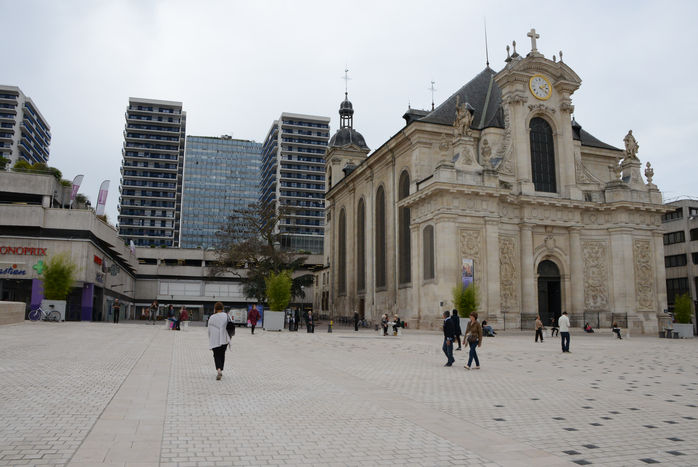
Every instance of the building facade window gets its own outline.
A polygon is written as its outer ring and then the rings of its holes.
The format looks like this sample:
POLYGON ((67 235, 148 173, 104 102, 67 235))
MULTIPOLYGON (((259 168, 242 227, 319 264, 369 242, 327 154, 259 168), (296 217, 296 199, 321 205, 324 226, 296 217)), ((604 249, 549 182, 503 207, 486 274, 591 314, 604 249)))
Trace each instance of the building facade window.
POLYGON ((431 225, 424 228, 423 233, 423 258, 424 280, 430 280, 435 278, 434 249, 434 229, 431 225))
POLYGON ((674 267, 687 266, 687 258, 686 254, 679 254, 677 255, 671 255, 665 257, 665 267, 667 268, 674 267))
POLYGON ((555 155, 552 129, 546 120, 537 117, 532 119, 530 123, 530 141, 532 176, 536 192, 557 192, 556 183, 555 155))
POLYGON ((698 264, 698 253, 694 253, 696 252, 692 253, 692 260, 693 264, 698 264))
MULTIPOLYGON (((410 233, 410 209, 406 207, 400 207, 398 213, 398 222, 399 230, 398 234, 399 250, 398 256, 399 258, 399 282, 402 284, 411 282, 411 256, 410 233)), ((398 201, 406 198, 409 194, 409 187, 410 181, 409 174, 404 170, 399 178, 398 193, 398 201)))
POLYGON ((375 208, 375 260, 376 264, 375 269, 375 284, 377 288, 386 287, 386 230, 385 207, 385 193, 382 186, 376 191, 375 208))
POLYGON ((667 301, 669 305, 673 305, 677 296, 684 294, 689 292, 688 285, 688 278, 682 278, 666 279, 667 297, 667 301))
POLYGON ((690 230, 690 239, 691 241, 695 241, 698 240, 698 228, 695 228, 690 230))
POLYGON ((667 245, 685 242, 685 235, 684 231, 677 231, 665 234, 664 233, 664 237, 663 241, 664 245, 667 245))
POLYGON ((680 219, 683 218, 683 208, 680 207, 680 208, 662 215, 662 222, 667 222, 680 219))
POLYGON ((345 295, 347 291, 346 262, 346 213, 343 208, 340 212, 338 223, 338 293, 341 295, 345 295))
POLYGON ((357 268, 357 291, 365 291, 366 282, 365 278, 366 274, 365 247, 365 204, 363 199, 360 198, 357 209, 357 262, 356 260, 357 268))

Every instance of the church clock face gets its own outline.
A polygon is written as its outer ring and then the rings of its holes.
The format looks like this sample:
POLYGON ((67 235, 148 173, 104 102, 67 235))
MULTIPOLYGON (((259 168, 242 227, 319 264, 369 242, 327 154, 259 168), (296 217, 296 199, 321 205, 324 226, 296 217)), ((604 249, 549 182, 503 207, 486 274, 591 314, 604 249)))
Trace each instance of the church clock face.
POLYGON ((551 97, 552 93, 552 87, 548 79, 541 75, 533 75, 529 81, 529 88, 534 97, 540 100, 547 100, 551 97))

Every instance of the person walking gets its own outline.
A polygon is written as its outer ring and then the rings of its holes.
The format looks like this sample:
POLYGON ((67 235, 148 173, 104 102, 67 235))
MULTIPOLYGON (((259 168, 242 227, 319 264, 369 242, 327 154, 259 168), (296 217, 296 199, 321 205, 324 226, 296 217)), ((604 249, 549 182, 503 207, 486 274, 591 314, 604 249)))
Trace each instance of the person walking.
POLYGON ((359 323, 359 314, 357 310, 356 312, 355 310, 353 319, 354 321, 354 328, 355 332, 358 332, 359 328, 358 329, 359 323))
POLYGON ((450 367, 454 363, 453 352, 453 344, 455 337, 455 331, 454 322, 450 318, 450 314, 447 310, 443 312, 443 329, 444 339, 442 349, 445 354, 447 358, 447 362, 444 366, 450 367))
POLYGON ((307 328, 307 333, 314 333, 314 325, 312 311, 309 310, 307 314, 306 326, 307 328))
POLYGON ((214 361, 217 372, 216 380, 221 380, 225 361, 225 353, 230 341, 230 337, 227 331, 227 324, 230 320, 228 314, 223 311, 223 304, 217 301, 214 305, 214 314, 209 317, 208 324, 209 347, 213 352, 214 361))
POLYGON ((181 329, 181 322, 185 322, 189 320, 189 315, 187 310, 185 306, 182 306, 179 313, 179 318, 177 327, 177 331, 181 329))
POLYGON ((114 302, 112 306, 113 317, 113 321, 114 325, 119 323, 120 314, 120 310, 121 306, 118 298, 115 298, 114 302))
POLYGON ((559 335, 559 330, 557 322, 554 316, 552 316, 550 320, 551 322, 551 336, 549 337, 554 337, 556 334, 559 335))
POLYGON ((563 312, 558 321, 559 331, 561 337, 562 353, 569 353, 570 338, 570 334, 569 330, 570 324, 568 316, 566 311, 563 312))
POLYGON ((257 309, 256 305, 252 305, 252 307, 249 312, 248 315, 248 321, 250 324, 251 330, 251 334, 254 335, 254 331, 258 321, 260 317, 259 311, 257 309))
POLYGON ((543 324, 539 315, 538 315, 535 322, 535 342, 538 342, 539 336, 540 338, 540 342, 543 343, 543 336, 542 332, 543 328, 543 324))
POLYGON ((459 346, 453 350, 458 350, 458 351, 462 349, 461 340, 462 331, 460 323, 460 318, 457 309, 453 309, 451 315, 451 319, 454 323, 455 333, 455 338, 459 346))
POLYGON ((157 318, 159 307, 158 301, 154 300, 152 304, 150 305, 149 310, 149 318, 151 322, 154 326, 157 319, 157 318))
POLYGON ((471 312, 466 329, 466 340, 470 349, 468 363, 464 367, 465 369, 470 370, 473 359, 476 365, 473 369, 480 369, 479 360, 476 348, 481 347, 483 338, 481 325, 477 320, 478 316, 478 312, 471 312))

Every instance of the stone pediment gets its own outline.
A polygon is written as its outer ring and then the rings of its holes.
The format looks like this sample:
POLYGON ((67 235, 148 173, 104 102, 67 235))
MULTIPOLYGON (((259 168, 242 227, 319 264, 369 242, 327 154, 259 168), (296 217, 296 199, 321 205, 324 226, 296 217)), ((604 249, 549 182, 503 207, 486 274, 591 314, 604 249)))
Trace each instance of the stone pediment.
POLYGON ((564 86, 570 94, 581 86, 581 78, 568 66, 564 62, 560 61, 555 62, 540 55, 532 55, 518 61, 512 62, 497 74, 494 79, 498 86, 502 88, 514 82, 527 82, 529 78, 532 74, 543 74, 549 77, 552 81, 553 87, 564 86))

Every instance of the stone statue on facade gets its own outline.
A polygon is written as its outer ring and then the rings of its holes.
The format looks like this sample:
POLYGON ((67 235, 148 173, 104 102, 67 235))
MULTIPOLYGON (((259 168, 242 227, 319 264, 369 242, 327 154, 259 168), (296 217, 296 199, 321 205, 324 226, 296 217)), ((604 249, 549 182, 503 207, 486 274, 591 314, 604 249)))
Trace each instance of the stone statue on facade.
POLYGON ((481 152, 481 158, 480 162, 482 166, 486 168, 490 168, 491 148, 487 139, 484 139, 482 143, 481 152))
POLYGON ((637 153, 639 149, 639 145, 633 135, 630 129, 628 133, 624 138, 625 148, 625 160, 638 160, 637 153))
POLYGON ((460 96, 457 96, 456 103, 456 117, 454 123, 455 132, 457 137, 462 136, 469 136, 471 132, 470 127, 472 123, 473 119, 473 112, 469 108, 467 102, 462 104, 460 102, 460 96))

